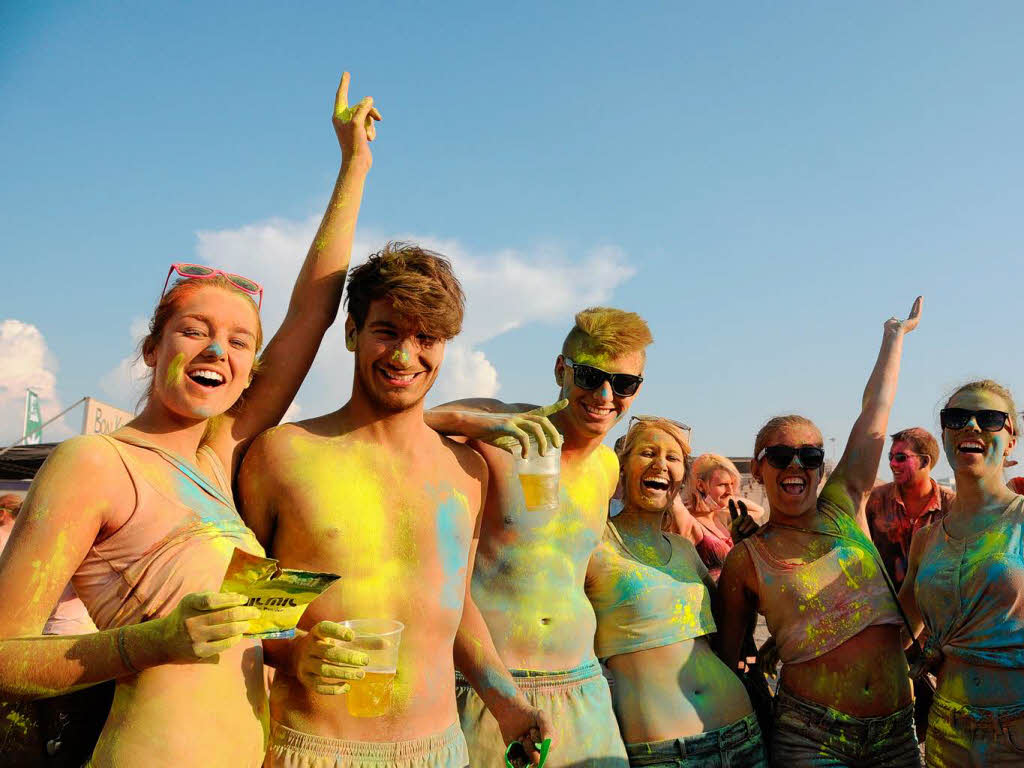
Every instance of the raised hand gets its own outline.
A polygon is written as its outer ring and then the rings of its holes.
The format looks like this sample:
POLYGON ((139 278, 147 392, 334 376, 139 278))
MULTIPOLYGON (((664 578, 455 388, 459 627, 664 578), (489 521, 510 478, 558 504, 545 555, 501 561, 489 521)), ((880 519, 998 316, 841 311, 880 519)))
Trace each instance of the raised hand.
POLYGON ((919 322, 924 297, 918 296, 913 303, 910 313, 906 320, 901 320, 895 317, 890 318, 885 324, 886 329, 902 332, 904 334, 909 333, 915 329, 919 322))
POLYGON ((737 543, 743 539, 747 538, 758 530, 759 526, 749 514, 746 504, 741 500, 737 502, 730 498, 728 505, 730 516, 730 532, 734 542, 737 543))
POLYGON ((294 641, 297 645, 294 664, 295 676, 308 688, 322 695, 334 695, 346 693, 351 687, 347 681, 363 679, 365 673, 360 667, 368 665, 369 657, 364 653, 348 648, 344 644, 356 637, 353 630, 335 622, 321 621, 312 627, 308 633, 294 641))
POLYGON ((170 615, 149 623, 160 635, 160 645, 169 663, 187 663, 214 656, 227 650, 241 640, 251 621, 258 618, 261 614, 257 608, 245 605, 247 598, 243 595, 232 593, 202 592, 185 595, 170 615))
POLYGON ((344 72, 336 96, 333 115, 333 123, 342 151, 343 161, 349 161, 353 158, 363 159, 368 163, 372 163, 372 157, 368 144, 376 138, 374 122, 382 119, 380 114, 373 104, 373 97, 366 96, 355 105, 350 107, 348 101, 350 73, 344 72))

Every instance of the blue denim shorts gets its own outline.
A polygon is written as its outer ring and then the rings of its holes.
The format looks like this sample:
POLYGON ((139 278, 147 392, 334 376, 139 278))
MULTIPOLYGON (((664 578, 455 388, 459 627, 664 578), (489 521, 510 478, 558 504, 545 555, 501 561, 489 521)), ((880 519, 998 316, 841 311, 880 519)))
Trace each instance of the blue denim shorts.
POLYGON ((999 707, 972 707, 955 703, 936 694, 929 714, 926 741, 926 765, 932 768, 951 768, 972 765, 982 765, 994 768, 1024 765, 1024 703, 999 707))
POLYGON ((780 686, 775 698, 775 726, 771 744, 772 765, 786 768, 921 768, 921 758, 915 730, 913 704, 887 716, 862 718, 853 716, 802 698, 780 686))
POLYGON ((629 766, 643 766, 647 768, 768 768, 761 732, 755 714, 751 714, 733 723, 715 730, 689 737, 655 742, 626 744, 629 766))

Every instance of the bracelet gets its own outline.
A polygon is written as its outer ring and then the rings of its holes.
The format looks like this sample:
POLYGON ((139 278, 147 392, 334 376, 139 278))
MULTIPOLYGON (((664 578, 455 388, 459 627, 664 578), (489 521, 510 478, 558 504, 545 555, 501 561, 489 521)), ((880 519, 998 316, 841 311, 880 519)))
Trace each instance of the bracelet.
POLYGON ((118 631, 116 640, 117 648, 120 658, 125 667, 134 674, 140 674, 141 672, 132 662, 128 654, 125 642, 125 627, 122 626, 118 631))

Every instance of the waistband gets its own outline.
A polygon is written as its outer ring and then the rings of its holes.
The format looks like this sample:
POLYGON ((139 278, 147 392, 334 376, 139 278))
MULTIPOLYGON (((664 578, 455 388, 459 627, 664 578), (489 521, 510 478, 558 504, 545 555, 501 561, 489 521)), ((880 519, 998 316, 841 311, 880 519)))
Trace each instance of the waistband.
POLYGON ((655 742, 634 743, 625 745, 628 758, 653 755, 657 756, 688 757, 717 753, 724 750, 732 749, 755 738, 762 739, 756 716, 753 712, 743 718, 721 728, 692 736, 655 742))
POLYGON ((932 705, 931 711, 950 722, 956 727, 961 728, 972 727, 972 729, 999 732, 1005 729, 1015 722, 1024 719, 1024 703, 990 707, 979 707, 960 704, 935 694, 932 705))
MULTIPOLYGON (((603 676, 599 662, 595 659, 591 659, 570 670, 558 671, 546 671, 515 669, 509 671, 517 688, 523 691, 549 691, 577 686, 586 681, 603 676)), ((469 681, 456 669, 456 686, 470 686, 469 681)))
POLYGON ((798 696, 780 685, 775 698, 775 707, 776 719, 783 708, 797 711, 810 722, 823 728, 844 731, 843 736, 849 738, 853 733, 855 741, 867 743, 883 738, 896 731, 914 727, 914 702, 889 715, 868 717, 853 716, 798 696))
POLYGON ((318 756, 357 758, 384 761, 408 760, 423 757, 443 750, 462 737, 462 731, 457 721, 444 731, 417 739, 398 742, 372 742, 344 740, 303 733, 289 728, 271 719, 271 746, 283 747, 318 756))

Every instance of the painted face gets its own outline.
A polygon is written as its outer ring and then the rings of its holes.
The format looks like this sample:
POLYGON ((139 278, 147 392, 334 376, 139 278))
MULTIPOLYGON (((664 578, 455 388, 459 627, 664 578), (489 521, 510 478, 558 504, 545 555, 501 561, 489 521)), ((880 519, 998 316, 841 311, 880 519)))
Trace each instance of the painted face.
POLYGON ((415 327, 408 319, 395 311, 386 299, 372 301, 362 329, 357 331, 350 316, 346 325, 346 333, 354 336, 355 365, 357 380, 365 393, 377 406, 392 412, 403 411, 421 402, 437 378, 444 355, 445 340, 415 327))
POLYGON ((920 472, 927 476, 929 468, 927 460, 916 454, 913 447, 906 441, 893 441, 889 454, 889 465, 893 475, 894 482, 898 485, 904 485, 916 479, 920 472), (906 455, 905 460, 899 461, 899 455, 906 455))
POLYGON ((237 400, 249 383, 254 361, 258 318, 252 301, 229 290, 213 286, 199 289, 188 295, 180 302, 174 315, 169 320, 155 349, 144 357, 146 364, 154 369, 153 394, 171 411, 187 418, 209 418, 226 412, 237 400))
POLYGON ((737 490, 735 477, 725 469, 715 468, 705 480, 698 481, 698 488, 706 495, 713 506, 720 507, 727 505, 729 497, 735 496, 737 490))
POLYGON ((639 435, 621 470, 622 482, 627 503, 643 511, 656 512, 664 511, 678 492, 685 475, 685 457, 677 441, 660 429, 649 429, 639 435))
MULTIPOLYGON (((764 460, 752 462, 752 473, 755 478, 762 481, 772 510, 791 517, 800 516, 814 507, 817 497, 817 488, 821 479, 822 469, 810 470, 799 465, 795 457, 788 467, 781 470, 777 469, 764 460)), ((822 437, 815 428, 805 425, 795 425, 777 430, 769 436, 768 445, 784 445, 798 448, 804 446, 822 447, 822 437)))
MULTIPOLYGON (((944 429, 942 435, 944 451, 948 461, 956 474, 978 477, 994 474, 1002 475, 1003 461, 1013 450, 1016 440, 1008 425, 996 432, 983 431, 973 418, 961 430, 944 429)), ((947 407, 974 410, 992 409, 1007 412, 1010 406, 997 394, 982 390, 959 392, 949 402, 947 407)))
MULTIPOLYGON (((569 405, 559 414, 562 420, 581 434, 591 437, 604 437, 626 413, 640 389, 631 396, 622 396, 613 392, 610 382, 605 381, 595 389, 587 390, 577 386, 574 380, 573 371, 564 363, 564 359, 560 354, 555 367, 556 380, 561 383, 561 397, 569 400, 569 405)), ((581 353, 571 358, 574 362, 599 368, 609 373, 623 373, 642 376, 644 360, 641 352, 635 352, 612 358, 581 353)))

